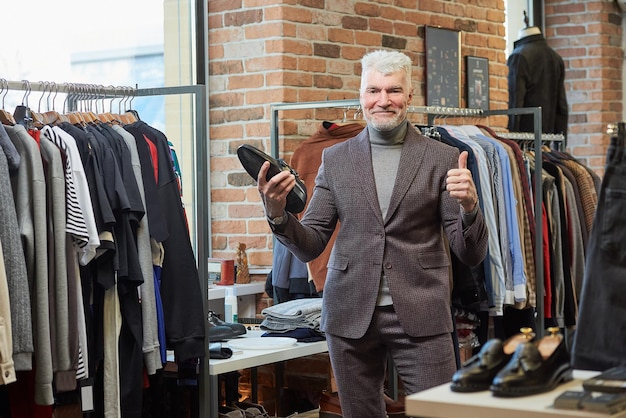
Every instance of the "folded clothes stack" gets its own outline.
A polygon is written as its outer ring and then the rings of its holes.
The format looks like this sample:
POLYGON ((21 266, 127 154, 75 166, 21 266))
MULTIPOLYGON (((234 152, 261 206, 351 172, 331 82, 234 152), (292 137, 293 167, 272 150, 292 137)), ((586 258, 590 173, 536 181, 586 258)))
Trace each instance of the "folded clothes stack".
POLYGON ((315 340, 323 339, 323 334, 320 329, 320 325, 322 302, 322 298, 305 298, 303 299, 297 299, 277 304, 262 310, 262 314, 264 318, 260 325, 261 329, 266 331, 274 337, 277 333, 283 336, 292 336, 300 341, 306 339, 310 341, 315 340))

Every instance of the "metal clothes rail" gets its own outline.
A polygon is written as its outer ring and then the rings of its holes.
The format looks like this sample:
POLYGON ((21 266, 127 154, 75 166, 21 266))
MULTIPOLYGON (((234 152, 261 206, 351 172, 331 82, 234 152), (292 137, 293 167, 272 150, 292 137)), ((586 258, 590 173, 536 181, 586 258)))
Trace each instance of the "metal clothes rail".
MULTIPOLYGON (((535 161, 534 186, 534 218, 535 228, 539 235, 543 229, 542 208, 542 146, 543 135, 541 131, 542 122, 541 107, 488 110, 461 108, 454 108, 435 106, 412 106, 407 109, 411 113, 421 113, 429 116, 429 124, 438 116, 451 117, 484 117, 506 115, 533 115, 534 129, 530 134, 534 139, 535 161)), ((271 105, 271 152, 274 157, 279 157, 279 128, 278 124, 279 112, 283 111, 326 108, 358 109, 360 104, 358 99, 352 100, 320 101, 296 103, 281 103, 271 105)), ((544 275, 543 271, 544 259, 541 239, 537 238, 535 244, 534 252, 535 256, 535 272, 537 293, 536 312, 535 320, 537 337, 541 338, 544 334, 544 275)))
MULTIPOLYGON (((211 232, 210 169, 210 164, 207 107, 207 87, 203 85, 194 85, 152 88, 141 88, 106 86, 77 83, 31 82, 27 80, 17 81, 10 81, 2 79, 2 88, 8 90, 27 91, 26 97, 32 91, 47 92, 52 88, 61 93, 76 94, 77 100, 98 100, 104 98, 112 99, 127 95, 131 97, 145 97, 186 95, 190 94, 194 96, 194 111, 195 127, 194 150, 197 173, 194 177, 196 242, 196 254, 198 265, 198 273, 203 296, 204 318, 208 316, 208 273, 205 261, 211 257, 211 232)), ((209 356, 208 345, 209 325, 208 321, 204 321, 206 338, 204 346, 205 350, 205 358, 201 360, 199 377, 200 416, 208 416, 210 411, 209 398, 210 400, 209 356)))

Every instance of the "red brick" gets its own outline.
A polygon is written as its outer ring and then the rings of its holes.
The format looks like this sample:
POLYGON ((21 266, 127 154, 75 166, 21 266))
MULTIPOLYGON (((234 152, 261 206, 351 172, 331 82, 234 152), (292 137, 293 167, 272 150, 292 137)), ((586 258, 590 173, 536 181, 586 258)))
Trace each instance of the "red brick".
POLYGON ((360 16, 375 17, 380 16, 380 6, 372 2, 359 2, 355 4, 355 14, 360 16))

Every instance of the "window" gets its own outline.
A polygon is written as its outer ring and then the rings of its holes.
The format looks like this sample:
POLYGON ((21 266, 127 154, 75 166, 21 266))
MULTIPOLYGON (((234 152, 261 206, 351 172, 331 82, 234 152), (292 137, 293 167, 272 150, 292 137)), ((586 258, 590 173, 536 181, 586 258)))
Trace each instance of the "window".
POLYGON ((31 92, 14 90, 0 92, 0 106, 11 114, 20 103, 38 112, 54 110, 60 113, 83 109, 71 109, 67 99, 70 84, 116 87, 113 97, 100 95, 97 86, 90 91, 93 95, 86 95, 76 104, 95 113, 107 112, 120 113, 131 108, 136 110, 142 120, 165 133, 174 146, 182 169, 183 196, 195 248, 195 203, 195 191, 194 128, 193 95, 170 95, 133 97, 130 93, 132 88, 141 89, 192 85, 196 83, 195 53, 196 49, 196 0, 109 0, 105 2, 87 2, 80 0, 32 0, 27 2, 12 1, 3 3, 0 35, 3 45, 0 51, 0 78, 13 82, 27 81, 32 87, 45 85, 47 89, 33 88, 31 92))

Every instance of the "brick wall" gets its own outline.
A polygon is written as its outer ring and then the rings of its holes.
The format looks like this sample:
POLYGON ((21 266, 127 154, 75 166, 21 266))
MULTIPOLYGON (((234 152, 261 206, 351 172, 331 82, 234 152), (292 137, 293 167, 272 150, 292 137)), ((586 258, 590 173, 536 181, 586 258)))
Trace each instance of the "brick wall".
MULTIPOLYGON (((236 147, 245 141, 269 152, 270 122, 270 104, 358 98, 360 58, 367 51, 380 48, 403 50, 414 59, 414 105, 424 105, 424 26, 429 25, 458 30, 461 34, 461 57, 470 55, 489 58, 491 109, 506 109, 508 101, 505 32, 504 0, 396 0, 363 1, 299 0, 270 1, 256 0, 210 0, 209 5, 209 101, 213 253, 214 257, 234 257, 237 242, 246 242, 250 266, 270 266, 272 241, 254 183, 242 169, 236 157, 236 147)), ((570 110, 568 151, 602 175, 608 139, 606 125, 622 119, 622 14, 615 2, 606 0, 545 0, 546 38, 565 60, 567 96, 570 110)), ((314 132, 321 120, 351 119, 354 114, 336 109, 281 112, 279 124, 281 157, 287 160, 300 141, 314 132)), ((496 127, 505 127, 506 120, 493 118, 486 123, 496 127)))
POLYGON ((566 89, 570 114, 569 119, 568 151, 581 160, 599 174, 603 175, 606 151, 609 143, 609 137, 606 133, 607 125, 622 120, 622 75, 623 57, 622 34, 622 12, 614 1, 556 0, 545 0, 546 36, 550 44, 564 59, 566 70, 566 89))
MULTIPOLYGON (((346 99, 357 99, 360 76, 360 58, 368 51, 381 48, 402 50, 414 59, 414 105, 424 105, 424 27, 428 25, 461 31, 461 57, 468 55, 488 58, 490 62, 490 96, 492 109, 506 108, 508 97, 507 91, 503 0, 395 0, 368 1, 300 0, 269 1, 255 0, 210 0, 209 4, 209 100, 213 257, 234 257, 237 242, 246 242, 249 264, 253 266, 270 266, 272 241, 254 183, 242 169, 236 157, 236 147, 245 142, 270 152, 270 105, 274 103, 346 99)), ((323 119, 341 121, 345 116, 343 110, 287 111, 280 118, 280 155, 287 160, 299 141, 309 136, 323 119)))

